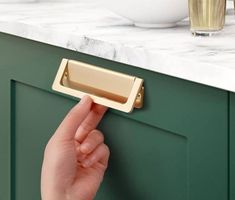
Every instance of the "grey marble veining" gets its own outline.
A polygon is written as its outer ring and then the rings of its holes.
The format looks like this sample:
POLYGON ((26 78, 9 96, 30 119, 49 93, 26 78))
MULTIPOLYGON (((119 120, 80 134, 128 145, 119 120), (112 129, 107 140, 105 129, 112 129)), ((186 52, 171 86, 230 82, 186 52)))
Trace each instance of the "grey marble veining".
POLYGON ((132 22, 116 15, 101 6, 97 1, 87 0, 79 0, 72 2, 43 2, 24 4, 0 4, 0 32, 7 33, 61 47, 112 60, 176 77, 208 85, 235 92, 235 17, 231 2, 227 11, 225 28, 221 33, 213 37, 208 38, 192 37, 189 31, 189 21, 185 20, 179 23, 177 27, 168 29, 147 29, 134 27, 132 22))

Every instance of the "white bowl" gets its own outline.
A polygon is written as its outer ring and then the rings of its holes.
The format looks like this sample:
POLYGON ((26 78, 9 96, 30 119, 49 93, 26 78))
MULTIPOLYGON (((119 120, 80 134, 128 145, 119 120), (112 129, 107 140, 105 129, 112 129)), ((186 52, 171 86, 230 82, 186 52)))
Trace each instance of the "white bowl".
POLYGON ((0 0, 0 3, 30 3, 35 2, 38 0, 0 0))
POLYGON ((187 17, 188 15, 188 0, 102 0, 104 6, 108 8, 117 14, 127 18, 132 21, 133 21, 136 26, 145 27, 151 27, 162 28, 171 27, 175 26, 177 22, 187 17))

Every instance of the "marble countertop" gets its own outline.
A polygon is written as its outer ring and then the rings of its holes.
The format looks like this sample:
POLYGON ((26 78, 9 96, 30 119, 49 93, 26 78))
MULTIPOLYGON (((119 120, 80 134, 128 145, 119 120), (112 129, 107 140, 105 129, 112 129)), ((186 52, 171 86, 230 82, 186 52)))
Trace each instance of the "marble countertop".
POLYGON ((166 29, 147 29, 134 27, 132 22, 116 15, 98 4, 97 1, 87 0, 78 0, 75 2, 52 2, 52 1, 24 4, 0 4, 0 32, 8 33, 25 38, 69 49, 112 60, 168 75, 215 87, 230 91, 235 92, 235 17, 231 3, 227 11, 226 25, 223 31, 219 34, 209 38, 193 37, 189 31, 189 21, 185 20, 179 23, 177 27, 166 29))

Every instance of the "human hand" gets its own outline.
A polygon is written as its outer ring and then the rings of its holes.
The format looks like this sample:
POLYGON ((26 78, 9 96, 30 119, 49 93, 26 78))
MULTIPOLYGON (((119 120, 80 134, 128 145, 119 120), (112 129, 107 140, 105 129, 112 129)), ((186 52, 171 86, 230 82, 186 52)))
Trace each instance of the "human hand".
POLYGON ((104 143, 103 133, 95 129, 107 109, 106 107, 99 105, 93 103, 91 97, 85 96, 67 115, 47 144, 44 154, 44 157, 41 176, 41 190, 42 200, 92 200, 94 197, 103 179, 104 173, 107 167, 110 152, 108 147, 104 143))

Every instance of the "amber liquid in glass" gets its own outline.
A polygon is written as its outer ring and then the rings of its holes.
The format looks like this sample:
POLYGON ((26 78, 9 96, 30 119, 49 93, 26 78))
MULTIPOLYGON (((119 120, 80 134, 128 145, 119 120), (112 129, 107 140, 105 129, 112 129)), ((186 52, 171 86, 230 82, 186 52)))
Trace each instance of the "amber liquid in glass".
POLYGON ((195 35, 203 35, 207 36, 219 31, 223 28, 225 21, 226 4, 226 0, 189 0, 189 8, 191 27, 191 32, 195 35))
POLYGON ((235 0, 234 1, 234 12, 235 10, 235 0))

